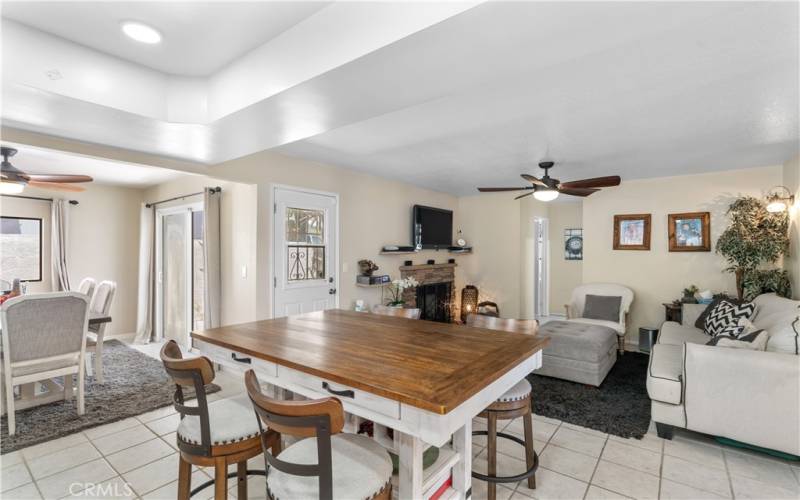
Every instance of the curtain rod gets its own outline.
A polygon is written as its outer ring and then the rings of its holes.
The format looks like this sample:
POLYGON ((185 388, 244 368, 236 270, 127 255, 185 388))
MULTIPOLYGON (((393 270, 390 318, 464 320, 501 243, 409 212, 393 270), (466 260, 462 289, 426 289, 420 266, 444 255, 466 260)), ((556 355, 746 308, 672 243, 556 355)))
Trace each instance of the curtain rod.
MULTIPOLYGON (((20 195, 0 194, 0 196, 5 197, 15 198, 22 199, 27 199, 41 201, 53 202, 55 200, 52 198, 36 197, 20 195)), ((80 203, 76 200, 68 200, 69 204, 73 205, 77 205, 80 203)))
MULTIPOLYGON (((148 209, 155 205, 177 200, 180 200, 189 197, 204 194, 204 191, 199 192, 175 197, 150 203, 145 205, 148 209)), ((212 193, 217 193, 221 192, 221 187, 217 186, 218 187, 209 188, 212 193)))

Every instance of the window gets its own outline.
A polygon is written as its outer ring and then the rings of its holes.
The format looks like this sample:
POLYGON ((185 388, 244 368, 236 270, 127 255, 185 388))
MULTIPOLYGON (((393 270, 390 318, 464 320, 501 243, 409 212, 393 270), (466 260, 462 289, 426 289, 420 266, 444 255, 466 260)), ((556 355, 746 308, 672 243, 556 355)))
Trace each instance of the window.
POLYGON ((0 279, 11 283, 15 278, 24 281, 42 281, 42 219, 21 217, 0 216, 0 279))
POLYGON ((324 210, 317 210, 293 208, 287 208, 286 215, 286 229, 288 281, 299 281, 319 279, 324 279, 326 275, 325 260, 324 222, 325 216, 324 210))

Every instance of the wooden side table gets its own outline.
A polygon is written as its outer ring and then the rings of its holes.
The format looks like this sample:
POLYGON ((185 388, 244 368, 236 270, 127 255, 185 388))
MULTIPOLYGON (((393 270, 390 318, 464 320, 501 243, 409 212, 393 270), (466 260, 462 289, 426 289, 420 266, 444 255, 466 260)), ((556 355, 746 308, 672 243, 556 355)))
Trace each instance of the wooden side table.
POLYGON ((678 304, 670 303, 662 303, 665 308, 665 317, 666 321, 673 321, 678 323, 682 323, 682 305, 678 304))

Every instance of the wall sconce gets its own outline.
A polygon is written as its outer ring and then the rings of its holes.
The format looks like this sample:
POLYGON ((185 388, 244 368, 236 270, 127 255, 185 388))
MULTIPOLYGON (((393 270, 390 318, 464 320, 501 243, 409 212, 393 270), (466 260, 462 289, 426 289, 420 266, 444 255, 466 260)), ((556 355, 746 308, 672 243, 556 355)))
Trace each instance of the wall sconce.
POLYGON ((784 186, 776 186, 769 191, 766 197, 767 204, 766 208, 768 212, 775 213, 786 211, 788 207, 794 204, 795 197, 788 188, 784 186))
POLYGON ((472 285, 467 285, 462 289, 461 296, 461 321, 466 323, 466 316, 471 313, 477 312, 478 298, 478 288, 472 285))

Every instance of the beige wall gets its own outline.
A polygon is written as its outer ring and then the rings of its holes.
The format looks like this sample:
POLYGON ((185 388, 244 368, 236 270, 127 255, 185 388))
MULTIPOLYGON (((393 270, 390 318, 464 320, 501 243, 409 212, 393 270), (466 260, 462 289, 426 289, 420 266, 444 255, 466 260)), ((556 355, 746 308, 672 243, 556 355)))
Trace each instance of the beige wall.
POLYGON ((459 267, 457 275, 458 301, 460 306, 460 289, 467 284, 477 286, 479 290, 479 301, 492 301, 497 303, 503 317, 518 317, 520 309, 520 271, 519 266, 521 247, 520 220, 521 214, 519 203, 506 193, 499 193, 462 197, 458 199, 458 208, 456 214, 456 227, 462 229, 463 236, 469 245, 473 246, 473 254, 458 258, 459 267))
POLYGON ((739 196, 750 195, 760 197, 770 188, 782 182, 782 166, 771 166, 695 175, 624 181, 620 187, 601 191, 585 199, 583 206, 584 247, 583 282, 611 282, 623 284, 633 289, 635 296, 628 333, 629 342, 633 340, 640 326, 658 327, 664 319, 664 310, 660 303, 679 298, 684 287, 694 284, 701 289, 735 292, 735 282, 732 275, 723 271, 726 266, 724 259, 713 251, 713 245, 727 225, 726 211, 730 203, 739 196), (712 252, 668 252, 667 213, 711 211, 712 252), (652 213, 651 251, 612 251, 613 218, 614 214, 634 214, 652 213))
POLYGON ((549 205, 548 215, 549 219, 550 263, 550 285, 549 310, 551 314, 564 314, 564 305, 568 303, 573 289, 582 282, 583 260, 566 260, 564 249, 564 229, 583 228, 583 215, 582 200, 576 201, 553 203, 549 205))
MULTIPOLYGON (((457 199, 453 196, 350 170, 294 158, 272 152, 262 152, 218 165, 211 169, 215 177, 257 185, 256 234, 256 267, 253 275, 256 280, 256 318, 267 318, 271 316, 272 290, 269 281, 269 266, 272 256, 272 184, 288 185, 339 194, 340 200, 340 268, 338 288, 341 308, 351 308, 356 299, 363 299, 369 305, 379 303, 381 298, 379 289, 356 287, 357 261, 365 258, 373 260, 381 269, 377 272, 388 274, 395 278, 399 277, 399 268, 407 258, 417 263, 423 263, 428 259, 444 262, 453 255, 446 252, 425 251, 415 255, 385 256, 378 255, 381 247, 388 244, 409 244, 411 237, 411 213, 414 203, 453 210, 457 207, 457 199)), ((473 256, 456 257, 459 265, 473 256)))
POLYGON ((784 260, 784 266, 789 271, 794 298, 800 298, 800 155, 783 164, 783 184, 795 195, 795 203, 790 209, 790 247, 789 254, 784 260))
MULTIPOLYGON (((108 335, 128 334, 135 330, 136 314, 139 210, 142 194, 141 190, 94 184, 88 184, 84 192, 67 194, 62 197, 79 201, 77 206, 70 206, 69 219, 68 266, 71 285, 76 288, 83 278, 92 276, 96 281, 109 280, 117 282, 117 290, 111 313, 114 321, 105 329, 108 335)), ((50 260, 49 256, 50 234, 50 203, 26 200, 12 200, 16 204, 23 203, 30 207, 34 207, 44 215, 47 221, 43 228, 43 244, 46 254, 43 261, 43 275, 47 281, 31 285, 29 289, 35 292, 50 291, 50 260)), ((24 195, 51 198, 55 195, 60 198, 60 193, 27 188, 24 195)), ((16 207, 5 197, 2 203, 2 214, 16 215, 16 207)))

